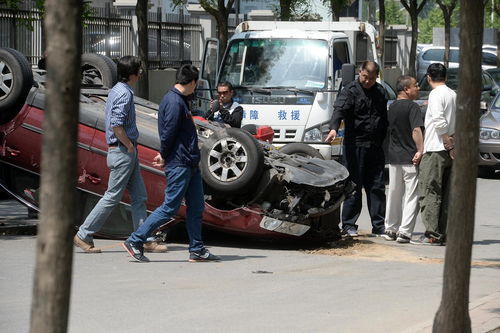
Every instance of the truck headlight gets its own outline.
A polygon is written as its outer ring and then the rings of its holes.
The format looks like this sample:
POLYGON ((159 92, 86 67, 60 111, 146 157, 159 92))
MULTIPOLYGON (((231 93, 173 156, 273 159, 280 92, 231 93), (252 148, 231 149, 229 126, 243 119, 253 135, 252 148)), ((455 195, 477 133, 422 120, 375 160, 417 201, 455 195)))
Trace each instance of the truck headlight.
POLYGON ((329 129, 329 125, 328 123, 324 123, 311 128, 309 128, 304 131, 303 142, 308 142, 313 143, 324 142, 324 140, 328 134, 330 130, 329 129))
POLYGON ((487 128, 480 128, 480 135, 479 135, 481 140, 487 140, 491 139, 496 140, 500 139, 500 131, 495 129, 487 128))
POLYGON ((321 132, 319 128, 312 128, 304 133, 304 142, 321 142, 322 137, 321 132))

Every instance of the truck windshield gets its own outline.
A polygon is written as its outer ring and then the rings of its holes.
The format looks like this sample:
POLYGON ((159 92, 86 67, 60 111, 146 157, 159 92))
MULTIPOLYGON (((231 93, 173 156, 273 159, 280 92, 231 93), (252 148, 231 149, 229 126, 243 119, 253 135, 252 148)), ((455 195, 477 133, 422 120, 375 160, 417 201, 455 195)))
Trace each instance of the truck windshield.
POLYGON ((222 67, 219 82, 228 81, 236 86, 251 87, 283 87, 312 90, 326 88, 327 73, 328 45, 326 40, 294 39, 271 39, 256 39, 232 40, 222 67))

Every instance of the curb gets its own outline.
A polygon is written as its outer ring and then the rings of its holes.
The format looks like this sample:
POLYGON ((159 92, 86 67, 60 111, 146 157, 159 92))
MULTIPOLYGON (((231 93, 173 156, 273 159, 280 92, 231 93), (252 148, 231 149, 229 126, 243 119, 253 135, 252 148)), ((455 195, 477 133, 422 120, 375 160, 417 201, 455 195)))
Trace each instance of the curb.
MULTIPOLYGON (((500 332, 500 290, 489 295, 469 303, 469 314, 471 321, 471 331, 475 333, 495 333, 500 332)), ((402 332, 404 333, 423 333, 432 332, 433 319, 413 326, 402 332)))

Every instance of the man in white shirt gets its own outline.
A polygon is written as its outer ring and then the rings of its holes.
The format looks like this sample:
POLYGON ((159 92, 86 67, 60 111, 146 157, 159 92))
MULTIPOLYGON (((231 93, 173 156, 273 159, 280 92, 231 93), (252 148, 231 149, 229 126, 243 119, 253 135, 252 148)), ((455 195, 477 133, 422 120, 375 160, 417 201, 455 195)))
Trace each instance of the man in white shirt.
POLYGON ((434 245, 443 245, 445 240, 449 191, 449 181, 454 153, 454 141, 453 136, 455 129, 456 105, 456 93, 446 85, 446 67, 438 62, 430 65, 427 71, 427 80, 432 89, 428 99, 428 106, 425 118, 424 155, 420 164, 419 177, 419 199, 421 210, 421 217, 426 229, 425 234, 419 239, 411 242, 415 244, 434 245))

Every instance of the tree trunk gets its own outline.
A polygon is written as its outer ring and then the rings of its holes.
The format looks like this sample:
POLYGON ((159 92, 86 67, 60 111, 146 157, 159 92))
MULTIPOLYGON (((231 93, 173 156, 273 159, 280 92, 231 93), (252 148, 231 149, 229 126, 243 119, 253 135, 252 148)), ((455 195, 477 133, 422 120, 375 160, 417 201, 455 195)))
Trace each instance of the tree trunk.
POLYGON ((476 195, 476 184, 479 126, 479 117, 478 106, 480 101, 481 73, 481 53, 482 43, 484 6, 482 1, 461 0, 461 6, 460 55, 462 64, 459 69, 460 81, 457 103, 456 148, 456 158, 452 169, 447 238, 443 278, 443 286, 441 303, 434 319, 433 332, 445 333, 450 332, 471 332, 471 324, 468 310, 471 255, 473 238, 476 195))
POLYGON ((380 66, 383 70, 385 66, 384 62, 385 60, 385 53, 384 55, 385 45, 385 1, 383 0, 379 0, 379 35, 380 41, 379 39, 380 45, 379 49, 380 57, 380 66))
POLYGON ((418 34, 418 14, 409 13, 411 14, 411 16, 412 34, 410 52, 409 65, 409 73, 407 73, 411 76, 416 77, 416 71, 415 67, 416 57, 416 50, 418 34))
POLYGON ((222 60, 227 44, 228 40, 228 18, 227 16, 225 17, 221 17, 216 20, 217 22, 218 28, 219 50, 219 65, 222 60))
POLYGON ((330 8, 332 12, 332 21, 339 21, 340 13, 340 11, 342 7, 336 0, 330 0, 330 8))
POLYGON ((291 11, 290 4, 288 0, 280 0, 280 17, 281 21, 289 21, 291 16, 291 11))
POLYGON ((136 12, 138 23, 138 36, 139 41, 138 54, 141 61, 142 74, 137 84, 137 96, 147 99, 149 98, 148 62, 148 16, 147 18, 148 10, 148 0, 138 0, 136 6, 136 12))
POLYGON ((444 44, 445 48, 444 57, 444 63, 447 68, 448 68, 449 62, 450 40, 451 15, 447 15, 443 13, 444 15, 444 20, 445 28, 444 26, 445 39, 444 44))
POLYGON ((81 62, 82 28, 81 20, 82 10, 82 2, 77 0, 60 1, 56 0, 45 0, 46 16, 45 20, 47 36, 47 87, 45 115, 43 125, 44 131, 42 149, 41 178, 41 211, 36 250, 36 267, 35 267, 30 329, 31 332, 55 333, 67 331, 72 270, 73 243, 72 245, 73 228, 76 223, 75 211, 76 207, 77 126, 78 122, 80 78, 79 70, 81 62))
POLYGON ((497 67, 500 67, 500 29, 497 29, 496 35, 497 45, 497 67))

